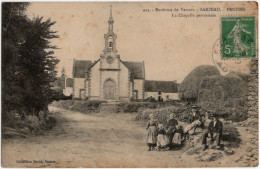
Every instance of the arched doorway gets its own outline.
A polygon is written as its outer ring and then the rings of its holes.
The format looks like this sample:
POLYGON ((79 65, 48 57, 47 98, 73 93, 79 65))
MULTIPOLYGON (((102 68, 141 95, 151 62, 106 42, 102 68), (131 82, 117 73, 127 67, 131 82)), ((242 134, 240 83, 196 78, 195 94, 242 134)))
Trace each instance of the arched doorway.
POLYGON ((114 99, 115 97, 115 82, 111 79, 109 79, 105 81, 104 84, 104 98, 107 99, 114 99))

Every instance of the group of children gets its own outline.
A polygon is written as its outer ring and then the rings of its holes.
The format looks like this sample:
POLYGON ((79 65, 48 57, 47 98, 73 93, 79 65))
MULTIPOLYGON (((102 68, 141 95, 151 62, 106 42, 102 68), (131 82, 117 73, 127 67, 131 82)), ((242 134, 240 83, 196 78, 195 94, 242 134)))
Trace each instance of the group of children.
POLYGON ((184 140, 184 133, 183 128, 181 125, 177 125, 175 131, 174 129, 174 133, 173 137, 170 137, 169 130, 166 130, 164 125, 162 124, 158 124, 156 119, 155 119, 153 114, 150 115, 150 119, 148 122, 146 127, 148 131, 147 138, 147 143, 149 148, 148 151, 154 150, 156 146, 159 152, 162 149, 169 147, 173 145, 181 145, 184 140))
POLYGON ((162 124, 158 124, 158 123, 153 114, 150 115, 150 119, 147 124, 146 129, 148 130, 147 139, 147 144, 149 148, 148 151, 154 150, 156 146, 158 151, 162 149, 168 148, 168 146, 171 150, 173 147, 180 147, 183 143, 185 140, 189 138, 189 133, 192 129, 194 134, 197 127, 202 127, 204 123, 202 116, 198 115, 192 111, 191 116, 192 120, 190 120, 190 124, 189 124, 183 128, 183 126, 178 124, 177 120, 175 119, 174 118, 174 114, 171 114, 169 119, 167 121, 167 127, 162 124))
POLYGON ((167 130, 165 130, 165 127, 161 124, 159 124, 158 126, 157 143, 157 147, 159 152, 162 149, 169 147, 171 148, 173 146, 181 146, 184 140, 185 140, 183 127, 181 125, 177 125, 176 128, 174 135, 171 141, 167 135, 167 130))

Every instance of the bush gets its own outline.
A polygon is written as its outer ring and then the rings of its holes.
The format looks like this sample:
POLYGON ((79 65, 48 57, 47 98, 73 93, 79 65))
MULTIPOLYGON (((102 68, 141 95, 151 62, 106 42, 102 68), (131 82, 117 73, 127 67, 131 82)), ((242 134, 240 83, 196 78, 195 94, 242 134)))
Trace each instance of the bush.
POLYGON ((16 112, 14 111, 10 111, 10 112, 5 114, 7 115, 5 119, 4 121, 3 119, 2 126, 4 126, 17 129, 22 128, 26 125, 25 121, 19 117, 15 117, 16 112))
POLYGON ((176 104, 175 100, 170 102, 159 102, 161 103, 157 102, 134 102, 124 103, 118 106, 121 107, 122 107, 122 111, 125 112, 129 113, 138 112, 139 110, 143 110, 142 111, 146 108, 153 109, 165 107, 168 107, 176 104))
POLYGON ((54 117, 50 116, 48 119, 47 121, 46 119, 46 124, 45 128, 48 130, 51 129, 56 125, 57 121, 54 117))
POLYGON ((157 102, 155 98, 151 96, 146 99, 143 101, 150 102, 157 102))
POLYGON ((72 98, 72 100, 83 100, 80 98, 72 98))
POLYGON ((224 120, 229 120, 233 122, 240 122, 246 120, 248 117, 247 112, 247 108, 245 107, 241 108, 237 108, 228 107, 224 108, 220 108, 215 110, 215 113, 219 115, 219 117, 226 119, 224 120))
POLYGON ((232 124, 225 123, 223 126, 223 134, 221 139, 224 141, 228 142, 228 143, 224 145, 228 148, 237 148, 239 147, 241 142, 240 135, 236 127, 231 123, 232 124))
POLYGON ((157 108, 159 104, 157 103, 152 103, 147 106, 149 109, 153 109, 157 108))
POLYGON ((13 137, 20 138, 24 138, 29 136, 32 134, 37 135, 41 135, 45 133, 47 131, 53 128, 56 124, 56 120, 54 117, 50 116, 45 120, 41 121, 40 122, 36 116, 28 116, 27 119, 22 119, 18 117, 14 118, 6 123, 2 126, 2 138, 15 138, 13 137))
POLYGON ((124 105, 123 108, 123 112, 127 112, 131 113, 134 112, 138 112, 139 109, 142 105, 139 103, 128 103, 124 105))
POLYGON ((187 122, 188 120, 189 113, 185 109, 185 107, 181 106, 170 106, 168 107, 152 109, 147 109, 141 112, 138 112, 137 117, 136 115, 136 120, 142 120, 146 121, 150 119, 149 118, 150 114, 154 114, 156 118, 157 118, 159 123, 166 124, 168 118, 171 113, 174 113, 176 115, 176 119, 180 120, 178 121, 183 121, 187 122))
POLYGON ((50 105, 52 106, 64 109, 66 109, 74 111, 78 111, 84 113, 90 113, 94 111, 97 111, 101 103, 106 103, 106 101, 98 100, 89 100, 85 101, 79 100, 61 100, 57 102, 54 102, 50 105))
POLYGON ((104 100, 89 100, 84 102, 87 102, 87 104, 89 107, 96 108, 97 108, 101 105, 99 104, 106 103, 108 102, 104 100))
POLYGON ((225 119, 230 120, 233 122, 240 122, 246 120, 247 120, 248 117, 247 112, 246 110, 242 111, 244 110, 238 110, 240 111, 236 110, 232 113, 233 112, 229 113, 229 114, 227 118, 225 119))
POLYGON ((56 101, 52 102, 51 106, 52 106, 64 109, 68 109, 74 104, 75 100, 59 100, 61 101, 56 101))

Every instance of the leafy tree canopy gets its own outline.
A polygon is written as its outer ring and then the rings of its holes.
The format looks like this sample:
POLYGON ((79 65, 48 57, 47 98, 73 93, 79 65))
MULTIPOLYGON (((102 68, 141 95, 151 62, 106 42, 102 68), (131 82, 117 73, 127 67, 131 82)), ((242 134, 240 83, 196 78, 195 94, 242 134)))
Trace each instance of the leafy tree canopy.
POLYGON ((11 112, 17 112, 23 115, 26 114, 33 114, 38 115, 39 110, 44 110, 47 106, 54 98, 55 93, 51 88, 51 84, 55 79, 56 74, 55 67, 59 60, 53 56, 56 46, 52 46, 50 40, 54 38, 58 38, 57 32, 50 29, 55 23, 49 19, 44 21, 42 17, 37 17, 30 19, 26 16, 25 12, 30 3, 15 3, 7 2, 2 4, 2 106, 3 118, 11 112))

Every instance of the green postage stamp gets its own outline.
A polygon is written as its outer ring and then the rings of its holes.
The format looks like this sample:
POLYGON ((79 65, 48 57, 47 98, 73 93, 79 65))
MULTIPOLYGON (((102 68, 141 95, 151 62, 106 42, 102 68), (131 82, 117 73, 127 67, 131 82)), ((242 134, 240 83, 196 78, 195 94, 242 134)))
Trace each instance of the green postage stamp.
POLYGON ((222 33, 221 31, 222 49, 222 57, 223 59, 234 58, 247 58, 254 57, 256 56, 255 31, 255 17, 222 17, 221 20, 221 27, 222 33))

